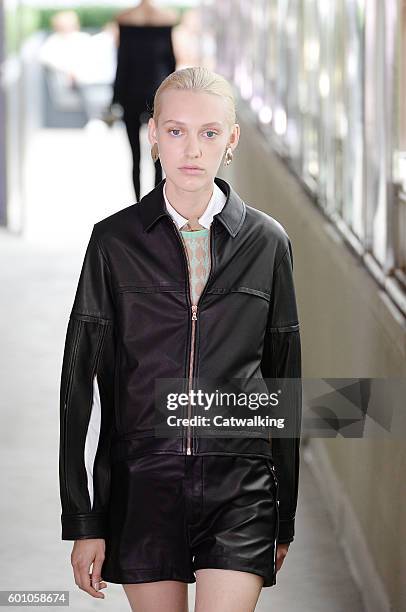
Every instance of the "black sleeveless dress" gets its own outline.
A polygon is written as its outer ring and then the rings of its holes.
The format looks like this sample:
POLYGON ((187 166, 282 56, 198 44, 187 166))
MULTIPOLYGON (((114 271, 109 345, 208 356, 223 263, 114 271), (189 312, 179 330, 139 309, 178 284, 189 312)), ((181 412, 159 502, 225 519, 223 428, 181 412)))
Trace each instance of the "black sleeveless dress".
MULTIPOLYGON (((139 130, 142 123, 147 122, 152 113, 153 99, 156 90, 165 77, 177 69, 172 42, 172 25, 159 26, 145 25, 125 25, 119 24, 120 40, 117 56, 117 65, 114 86, 113 103, 119 103, 124 110, 123 119, 125 123, 133 158, 133 181, 136 198, 140 200, 140 149, 139 130)), ((155 164, 155 187, 162 179, 162 168, 159 159, 155 164)))

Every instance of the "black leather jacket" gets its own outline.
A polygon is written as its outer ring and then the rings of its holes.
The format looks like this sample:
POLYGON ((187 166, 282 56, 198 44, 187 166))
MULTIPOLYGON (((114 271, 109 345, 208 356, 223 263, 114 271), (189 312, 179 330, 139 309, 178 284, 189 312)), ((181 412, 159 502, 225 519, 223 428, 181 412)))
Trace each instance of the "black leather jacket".
MULTIPOLYGON (((105 538, 109 500, 111 463, 137 455, 153 453, 184 454, 237 454, 271 458, 279 486, 279 542, 291 542, 294 537, 294 523, 298 492, 300 436, 281 438, 247 432, 239 437, 197 437, 189 426, 181 436, 164 438, 154 435, 154 383, 157 378, 193 380, 197 377, 238 379, 289 378, 301 378, 301 350, 298 318, 292 272, 293 266, 291 243, 285 229, 272 217, 246 204, 226 181, 216 177, 215 182, 228 197, 222 211, 214 216, 210 229, 211 271, 197 308, 191 306, 187 257, 178 228, 166 209, 162 192, 165 179, 137 203, 129 206, 95 224, 87 248, 67 329, 60 385, 60 490, 62 509, 62 539, 105 538), (96 440, 93 462, 85 459, 90 440, 96 440)), ((301 388, 300 393, 292 395, 290 406, 299 433, 301 424, 301 388)))

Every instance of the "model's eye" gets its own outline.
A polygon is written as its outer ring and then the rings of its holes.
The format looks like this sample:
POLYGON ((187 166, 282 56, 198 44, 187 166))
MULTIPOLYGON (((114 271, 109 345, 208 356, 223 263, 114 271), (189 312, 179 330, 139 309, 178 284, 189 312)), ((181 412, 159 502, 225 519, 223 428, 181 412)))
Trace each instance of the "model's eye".
MULTIPOLYGON (((174 129, 170 129, 169 132, 170 133, 175 132, 179 132, 181 131, 177 128, 172 128, 174 129)), ((173 134, 176 136, 177 136, 177 134, 173 134)))
MULTIPOLYGON (((204 133, 211 135, 209 134, 217 135, 217 132, 216 132, 212 130, 208 130, 204 133)), ((215 136, 211 137, 213 136, 209 136, 209 139, 213 139, 214 137, 215 136)))

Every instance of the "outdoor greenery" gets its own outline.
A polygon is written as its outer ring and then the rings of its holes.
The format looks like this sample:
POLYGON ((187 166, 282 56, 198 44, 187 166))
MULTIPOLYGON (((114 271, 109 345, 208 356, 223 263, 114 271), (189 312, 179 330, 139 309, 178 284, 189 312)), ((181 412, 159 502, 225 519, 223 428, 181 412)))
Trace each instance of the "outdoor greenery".
MULTIPOLYGON (((36 31, 51 30, 50 20, 54 14, 63 10, 74 10, 78 15, 82 29, 89 30, 99 30, 108 22, 114 19, 115 15, 123 9, 129 8, 128 4, 121 7, 116 6, 85 6, 87 5, 75 6, 67 5, 63 7, 59 6, 58 9, 25 6, 21 3, 13 10, 6 10, 5 15, 5 50, 6 56, 19 51, 24 40, 36 31)), ((173 7, 179 11, 179 17, 185 11, 189 9, 189 5, 180 4, 173 7)))

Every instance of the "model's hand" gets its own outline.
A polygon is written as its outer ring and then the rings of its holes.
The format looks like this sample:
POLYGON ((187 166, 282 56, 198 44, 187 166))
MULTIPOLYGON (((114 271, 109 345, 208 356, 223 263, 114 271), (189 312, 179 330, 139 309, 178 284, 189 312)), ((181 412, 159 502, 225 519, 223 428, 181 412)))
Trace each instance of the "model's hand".
POLYGON ((71 563, 73 568, 76 585, 94 597, 99 598, 105 598, 104 594, 97 591, 107 587, 106 583, 102 581, 101 570, 105 556, 105 539, 83 539, 75 541, 71 555, 71 563), (89 572, 91 564, 93 564, 91 575, 89 572))
POLYGON ((277 544, 277 551, 276 568, 276 572, 278 572, 282 565, 285 557, 286 557, 290 543, 279 543, 281 544, 277 544))

